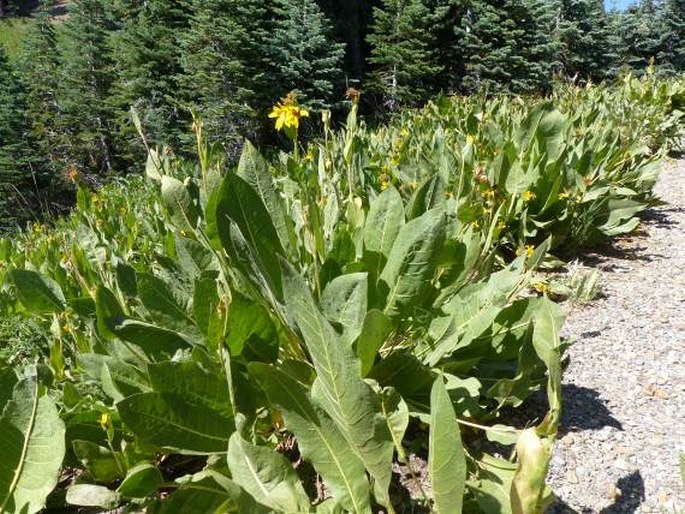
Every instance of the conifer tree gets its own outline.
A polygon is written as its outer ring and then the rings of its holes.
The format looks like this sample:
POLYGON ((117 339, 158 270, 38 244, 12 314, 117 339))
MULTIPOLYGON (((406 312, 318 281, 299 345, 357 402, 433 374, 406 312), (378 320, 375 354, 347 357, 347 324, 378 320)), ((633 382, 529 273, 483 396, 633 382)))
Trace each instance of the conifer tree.
POLYGON ((18 67, 21 71, 21 80, 24 86, 25 111, 28 127, 28 137, 32 142, 36 176, 41 187, 48 187, 56 181, 56 172, 65 170, 66 162, 65 157, 64 128, 61 109, 57 97, 59 66, 59 54, 55 31, 47 10, 44 6, 39 13, 38 18, 22 43, 18 67))
POLYGON ((614 45, 611 40, 609 20, 602 2, 598 0, 561 0, 560 4, 558 24, 556 30, 560 45, 559 49, 560 71, 564 76, 571 78, 575 77, 582 80, 600 81, 609 76, 617 58, 614 45))
POLYGON ((266 9, 252 0, 195 0, 189 27, 182 42, 181 63, 183 72, 179 80, 182 90, 182 95, 200 117, 205 129, 205 135, 212 141, 219 141, 229 149, 235 150, 235 144, 244 135, 251 134, 258 101, 257 85, 264 85, 266 64, 263 47, 268 31, 264 25, 266 17, 266 9))
POLYGON ((25 108, 23 90, 15 69, 9 62, 6 53, 0 45, 0 234, 5 229, 21 220, 19 214, 23 211, 22 200, 30 189, 30 164, 31 146, 27 138, 27 128, 24 113, 25 108))
POLYGON ((666 0, 663 8, 666 30, 665 36, 663 40, 663 58, 668 61, 673 71, 677 73, 682 73, 685 69, 685 0, 666 0))
POLYGON ((529 93, 545 91, 551 87, 552 67, 556 48, 550 36, 554 14, 549 4, 541 0, 482 0, 469 3, 459 26, 456 30, 461 42, 465 69, 465 75, 462 86, 466 92, 484 89, 493 92, 510 91, 516 93, 529 93))
POLYGON ((300 101, 314 108, 329 107, 335 100, 335 91, 342 89, 343 79, 341 69, 345 50, 343 44, 333 42, 331 36, 332 28, 331 24, 314 0, 273 0, 274 17, 274 25, 268 48, 268 53, 273 67, 272 102, 285 95, 289 90, 298 90, 300 101))
POLYGON ((118 61, 113 99, 118 115, 118 127, 122 144, 126 144, 132 151, 141 150, 137 134, 131 122, 129 111, 132 106, 138 110, 147 137, 152 144, 164 145, 168 144, 178 150, 190 127, 190 115, 188 107, 177 99, 180 88, 179 79, 183 73, 180 61, 181 43, 188 28, 191 10, 188 0, 149 0, 142 2, 131 0, 120 0, 117 9, 125 15, 121 27, 112 37, 112 46, 118 61))
POLYGON ((374 20, 371 31, 367 39, 371 47, 369 62, 374 66, 369 77, 368 87, 382 97, 384 106, 391 111, 396 110, 402 105, 415 104, 427 98, 431 90, 432 78, 443 70, 442 65, 437 62, 433 35, 430 30, 431 13, 422 0, 383 0, 382 7, 374 9, 374 20))
POLYGON ((112 90, 114 65, 108 43, 109 35, 115 26, 109 18, 103 0, 76 0, 71 4, 69 17, 64 26, 64 43, 61 61, 62 78, 60 82, 59 97, 64 123, 68 128, 67 134, 70 154, 74 166, 87 173, 110 174, 115 166, 114 147, 112 135, 114 127, 114 115, 109 101, 112 90))

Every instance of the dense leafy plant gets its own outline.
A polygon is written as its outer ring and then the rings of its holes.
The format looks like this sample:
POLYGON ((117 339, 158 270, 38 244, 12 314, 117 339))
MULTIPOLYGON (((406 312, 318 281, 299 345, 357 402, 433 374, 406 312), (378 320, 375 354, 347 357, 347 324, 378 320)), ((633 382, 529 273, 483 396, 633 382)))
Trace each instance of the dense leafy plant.
POLYGON ((635 214, 648 204, 659 156, 642 143, 645 136, 659 142, 664 125, 642 127, 621 120, 609 104, 625 97, 626 90, 600 94, 591 89, 561 91, 554 101, 507 99, 443 99, 417 112, 405 113, 387 127, 371 132, 358 120, 355 100, 343 132, 326 131, 324 139, 300 151, 297 133, 301 116, 280 107, 296 150, 268 161, 248 142, 236 169, 226 166, 222 149, 205 144, 200 121, 195 122, 198 162, 188 162, 163 149, 148 148, 147 178, 110 186, 95 196, 80 189, 76 213, 50 230, 39 225, 14 240, 0 240, 0 312, 26 316, 44 327, 48 347, 38 364, 0 373, 1 423, 14 426, 0 468, 0 497, 6 510, 36 512, 48 501, 108 508, 127 502, 158 512, 340 512, 403 511, 420 502, 440 512, 539 512, 552 496, 544 481, 561 409, 561 308, 530 288, 536 267, 547 262, 547 251, 629 231, 636 225, 635 214), (501 413, 542 388, 547 392, 549 411, 533 428, 504 426, 501 413), (413 480, 424 493, 407 500, 400 495, 392 466, 419 475, 416 456, 425 463, 427 481, 413 480), (59 464, 80 470, 61 499, 46 497, 55 485, 59 464), (496 443, 512 449, 509 459, 492 453, 496 443))

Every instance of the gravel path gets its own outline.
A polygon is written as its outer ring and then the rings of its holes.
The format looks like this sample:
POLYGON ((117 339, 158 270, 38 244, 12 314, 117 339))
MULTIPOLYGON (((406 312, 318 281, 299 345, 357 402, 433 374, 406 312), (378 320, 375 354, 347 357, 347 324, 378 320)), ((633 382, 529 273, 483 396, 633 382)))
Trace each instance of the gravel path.
POLYGON ((685 513, 685 489, 680 477, 679 454, 685 451, 685 159, 667 164, 655 191, 667 204, 646 213, 641 234, 618 241, 610 250, 584 256, 583 265, 601 269, 603 276, 603 297, 589 305, 570 307, 565 332, 576 343, 567 351, 571 361, 564 377, 564 411, 560 433, 551 464, 549 482, 561 500, 548 513, 685 513))

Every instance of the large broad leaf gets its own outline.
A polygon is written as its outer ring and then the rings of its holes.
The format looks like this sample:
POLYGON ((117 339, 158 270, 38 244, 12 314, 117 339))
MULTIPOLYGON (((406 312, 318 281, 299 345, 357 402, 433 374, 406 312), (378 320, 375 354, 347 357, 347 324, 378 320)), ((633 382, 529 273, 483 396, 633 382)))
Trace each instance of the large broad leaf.
POLYGON ((334 329, 317 307, 306 284, 291 266, 284 262, 283 269, 285 296, 289 313, 295 320, 301 332, 312 359, 317 376, 313 386, 312 395, 331 416, 345 437, 360 457, 366 468, 375 479, 375 494, 379 502, 387 504, 389 500, 387 493, 390 482, 393 447, 391 436, 380 409, 378 397, 370 386, 361 379, 361 364, 350 346, 342 344, 334 329))
POLYGON ((11 400, 7 403, 0 419, 0 512, 13 512, 30 514, 40 511, 44 507, 47 496, 57 484, 60 469, 65 453, 65 427, 52 400, 47 395, 43 394, 35 376, 25 378, 16 384, 11 400))
POLYGON ((462 510, 463 497, 466 478, 466 462, 459 427, 451 400, 441 377, 434 382, 431 393, 431 409, 429 443, 429 471, 433 494, 435 510, 441 514, 460 514, 462 510))
POLYGON ((201 405, 222 416, 227 422, 225 429, 232 430, 234 411, 230 398, 229 387, 224 371, 207 358, 202 363, 191 361, 177 362, 169 361, 148 365, 148 372, 153 389, 157 392, 175 394, 191 403, 201 405))
POLYGON ((96 291, 96 305, 97 327, 99 335, 106 339, 110 339, 116 336, 109 327, 108 320, 115 318, 122 319, 125 317, 125 313, 116 297, 112 291, 100 285, 96 291))
POLYGON ((402 200, 397 190, 393 187, 389 187, 376 198, 371 204, 364 227, 363 234, 365 250, 383 256, 387 258, 395 240, 400 230, 404 223, 404 212, 402 200))
POLYGON ((440 174, 433 174, 426 178, 413 195, 408 208, 408 218, 413 219, 418 217, 428 211, 445 203, 446 199, 445 192, 445 183, 440 174))
POLYGON ((192 232, 197 225, 199 217, 199 212, 189 188, 182 181, 167 175, 161 176, 161 194, 169 213, 170 220, 178 229, 192 232))
POLYGON ((368 279, 367 273, 354 273, 340 276, 332 280, 326 287, 321 298, 321 306, 325 315, 330 321, 340 325, 343 333, 341 339, 343 343, 350 344, 358 337, 362 330, 367 309, 368 279))
POLYGON ((328 415, 313 403, 307 390, 304 386, 279 369, 260 363, 251 363, 249 367, 250 375, 256 379, 266 394, 270 403, 282 411, 287 429, 297 437, 298 445, 303 457, 310 462, 321 476, 334 497, 345 510, 357 513, 366 513, 371 512, 368 480, 362 463, 328 415))
POLYGON ((388 261, 381 274, 380 279, 388 289, 385 308, 384 312, 390 316, 395 316, 420 302, 422 295, 428 288, 435 272, 436 262, 444 243, 446 220, 444 209, 436 208, 411 221, 402 227, 396 239, 389 256, 388 261))
POLYGON ((164 478, 158 468, 149 462, 140 462, 128 470, 127 474, 125 478, 118 487, 117 492, 123 496, 129 498, 142 498, 152 496, 164 482, 164 478))
POLYGON ((271 448, 255 446, 247 442, 236 432, 231 436, 228 449, 227 459, 233 481, 250 494, 258 503, 274 509, 279 512, 298 513, 308 512, 310 508, 310 502, 297 474, 288 460, 282 455, 271 448))
POLYGON ((229 331, 226 342, 233 356, 241 355, 246 350, 245 357, 250 360, 259 360, 271 363, 277 359, 279 350, 276 329, 267 311, 260 305, 238 293, 234 293, 229 307, 228 318, 229 331))
POLYGON ((259 196, 270 215, 275 229, 278 234, 282 246, 290 255, 294 251, 295 243, 290 219, 286 215, 286 210, 281 197, 274 183, 266 161, 250 141, 246 140, 237 168, 237 175, 246 181, 259 196))
POLYGON ((262 200, 252 187, 245 180, 234 174, 228 174, 223 182, 220 191, 216 209, 216 222, 220 238, 225 249, 234 258, 238 258, 235 254, 235 243, 230 233, 230 225, 229 220, 236 224, 247 243, 253 251, 258 265, 263 271, 277 297, 280 297, 281 287, 281 272, 278 257, 284 254, 279 237, 271 217, 262 200))
POLYGON ((215 514, 233 513, 244 514, 272 514, 271 510, 256 503, 253 498, 236 484, 225 476, 214 470, 207 469, 198 473, 177 480, 175 491, 166 498, 155 503, 146 509, 147 514, 176 514, 180 513, 215 514))
POLYGON ((123 340, 137 345, 144 350, 147 355, 156 357, 168 355, 173 355, 176 351, 189 348, 192 346, 190 342, 182 336, 176 332, 169 330, 138 320, 126 318, 112 318, 107 320, 107 325, 110 331, 123 340))
POLYGON ((177 449, 184 453, 219 453, 226 450, 230 434, 234 431, 233 408, 227 380, 220 367, 205 358, 203 363, 193 361, 177 362, 168 361, 149 365, 148 370, 154 392, 132 395, 116 404, 123 420, 134 433, 143 440, 165 447, 177 449))
POLYGON ((537 300, 537 311, 533 321, 533 329, 532 342, 538 357, 546 364, 548 371, 548 381, 547 392, 550 408, 550 412, 546 421, 546 429, 550 435, 555 435, 560 415, 562 398, 561 387, 561 347, 560 332, 565 316, 563 309, 557 304, 545 297, 537 300))
POLYGON ((356 351, 361 363, 361 372, 362 376, 366 377, 373 367, 378 352, 394 328, 393 322, 384 314, 380 310, 372 309, 366 315, 363 323, 362 330, 357 342, 356 351))
POLYGON ((44 277, 34 271, 26 270, 16 269, 9 271, 8 276, 15 286, 19 300, 26 309, 35 314, 43 314, 63 311, 65 307, 65 298, 58 284, 52 280, 44 277))
MULTIPOLYGON (((188 314, 186 308, 182 303, 183 299, 176 298, 168 286, 160 279, 148 273, 143 273, 138 275, 138 294, 143 304, 153 319, 157 324, 173 331, 185 333, 192 335, 197 335, 199 330, 194 321, 188 314)), ((188 303, 187 299, 183 303, 188 303)))
POLYGON ((117 408, 123 421, 132 432, 143 441, 188 454, 208 454, 225 452, 228 445, 228 441, 233 428, 231 419, 207 407, 198 401, 172 393, 151 392, 132 395, 117 403, 117 408))

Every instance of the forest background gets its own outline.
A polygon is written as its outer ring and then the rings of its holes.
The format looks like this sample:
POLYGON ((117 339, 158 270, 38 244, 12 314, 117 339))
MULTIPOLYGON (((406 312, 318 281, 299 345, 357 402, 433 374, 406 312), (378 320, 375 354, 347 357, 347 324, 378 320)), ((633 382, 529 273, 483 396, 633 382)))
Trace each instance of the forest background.
POLYGON ((438 94, 548 94, 556 81, 594 82, 615 81, 629 73, 640 75, 651 69, 656 75, 675 75, 685 70, 685 0, 645 0, 622 11, 606 9, 599 0, 233 0, 89 0, 33 5, 21 0, 0 0, 0 233, 66 210, 73 204, 74 183, 98 184, 140 169, 145 151, 131 120, 130 107, 139 111, 149 143, 183 156, 195 147, 191 127, 194 115, 202 119, 207 140, 221 144, 230 158, 235 159, 245 137, 265 148, 287 144, 266 116, 273 105, 291 90, 297 91, 299 102, 313 111, 304 138, 320 132, 319 112, 330 109, 336 121, 347 111, 345 91, 362 91, 361 110, 369 121, 383 121, 403 108, 417 106, 438 94))

